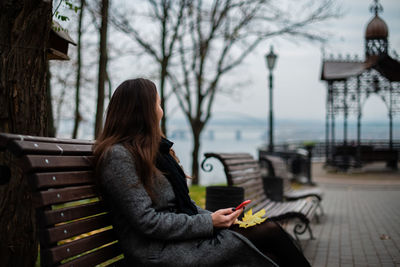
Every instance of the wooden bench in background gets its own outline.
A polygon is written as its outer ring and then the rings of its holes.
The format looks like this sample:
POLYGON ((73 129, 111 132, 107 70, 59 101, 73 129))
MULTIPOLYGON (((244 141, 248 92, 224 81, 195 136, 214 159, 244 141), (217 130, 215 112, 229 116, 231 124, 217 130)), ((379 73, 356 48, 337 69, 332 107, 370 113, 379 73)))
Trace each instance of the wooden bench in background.
POLYGON ((8 150, 18 158, 18 163, 32 188, 32 196, 36 210, 38 235, 40 246, 40 254, 41 266, 93 266, 107 261, 116 265, 124 265, 123 256, 115 234, 111 226, 107 210, 99 199, 96 191, 92 163, 93 158, 92 151, 93 141, 49 138, 0 133, 0 151, 8 150))
POLYGON ((360 167, 366 164, 376 162, 386 162, 386 166, 394 170, 398 170, 399 153, 396 149, 392 149, 388 148, 378 147, 371 145, 363 145, 359 147, 350 145, 339 145, 335 146, 334 145, 331 162, 334 166, 345 170, 351 167, 360 167))
POLYGON ((282 179, 283 189, 283 198, 289 201, 296 200, 311 196, 318 199, 318 207, 320 211, 320 215, 324 215, 323 209, 321 204, 323 196, 323 191, 318 187, 314 183, 314 186, 302 189, 293 189, 291 181, 291 176, 286 164, 280 157, 271 155, 263 155, 260 159, 261 172, 263 177, 272 178, 277 178, 282 179))
POLYGON ((205 162, 210 158, 216 158, 223 164, 228 186, 236 186, 244 188, 245 199, 251 199, 252 201, 248 208, 253 208, 253 213, 262 209, 266 209, 266 215, 269 219, 280 222, 294 221, 295 225, 292 231, 295 237, 299 242, 299 236, 308 231, 311 239, 314 238, 311 230, 310 223, 314 217, 316 209, 318 206, 318 200, 313 197, 287 202, 280 202, 269 199, 266 194, 264 188, 263 179, 261 175, 259 164, 250 154, 244 153, 205 153, 205 158, 201 165, 203 171, 210 172, 213 168, 211 164, 205 162))

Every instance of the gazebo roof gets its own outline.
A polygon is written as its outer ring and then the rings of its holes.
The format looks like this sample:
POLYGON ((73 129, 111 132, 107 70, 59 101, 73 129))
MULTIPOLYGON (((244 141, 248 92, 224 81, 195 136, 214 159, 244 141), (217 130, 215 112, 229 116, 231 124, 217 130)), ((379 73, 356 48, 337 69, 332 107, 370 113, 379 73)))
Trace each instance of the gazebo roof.
POLYGON ((380 38, 387 38, 389 33, 387 24, 386 24, 384 20, 383 20, 377 15, 368 23, 365 34, 365 38, 369 39, 380 38))
POLYGON ((323 61, 322 67, 321 80, 341 80, 346 79, 349 77, 356 76, 360 74, 365 71, 365 63, 356 61, 342 61, 330 59, 323 61))
POLYGON ((399 82, 400 80, 400 62, 394 59, 389 56, 384 56, 379 59, 376 65, 375 65, 371 67, 375 69, 379 72, 390 81, 392 82, 394 81, 399 82))
POLYGON ((383 55, 373 60, 369 60, 364 62, 358 61, 350 61, 334 60, 330 59, 324 60, 322 65, 321 80, 331 81, 338 80, 344 80, 354 76, 358 76, 365 71, 371 68, 375 69, 391 82, 396 81, 400 81, 400 62, 394 59, 387 55, 383 55))

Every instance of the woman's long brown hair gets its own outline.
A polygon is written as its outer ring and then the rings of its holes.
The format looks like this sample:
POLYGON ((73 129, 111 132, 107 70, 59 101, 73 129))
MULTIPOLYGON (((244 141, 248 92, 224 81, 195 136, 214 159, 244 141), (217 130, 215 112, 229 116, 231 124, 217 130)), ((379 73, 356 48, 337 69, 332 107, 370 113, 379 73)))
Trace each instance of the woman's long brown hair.
POLYGON ((157 91, 154 83, 146 79, 140 78, 136 79, 124 81, 115 91, 109 103, 104 127, 94 145, 94 152, 96 168, 98 172, 102 163, 109 149, 115 144, 120 143, 130 151, 135 161, 135 166, 139 177, 146 190, 152 195, 153 176, 157 170, 155 166, 155 161, 161 137, 161 133, 156 113, 157 91))

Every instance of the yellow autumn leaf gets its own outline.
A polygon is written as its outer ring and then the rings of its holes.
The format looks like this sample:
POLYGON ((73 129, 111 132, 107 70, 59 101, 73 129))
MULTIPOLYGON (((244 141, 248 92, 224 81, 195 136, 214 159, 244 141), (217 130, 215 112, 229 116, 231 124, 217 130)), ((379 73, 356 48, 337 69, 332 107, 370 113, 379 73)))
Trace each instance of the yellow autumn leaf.
POLYGON ((267 219, 267 217, 263 218, 261 217, 265 215, 265 213, 266 213, 264 209, 262 209, 253 215, 252 213, 252 209, 251 209, 245 213, 242 219, 243 220, 236 220, 234 224, 238 224, 240 226, 238 227, 247 228, 253 226, 257 224, 261 224, 263 222, 267 219))

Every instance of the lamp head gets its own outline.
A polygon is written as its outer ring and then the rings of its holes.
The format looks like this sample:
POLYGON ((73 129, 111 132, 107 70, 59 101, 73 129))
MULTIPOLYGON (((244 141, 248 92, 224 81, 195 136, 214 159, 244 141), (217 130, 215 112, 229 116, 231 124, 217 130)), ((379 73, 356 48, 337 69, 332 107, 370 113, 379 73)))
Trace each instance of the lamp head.
POLYGON ((277 56, 274 52, 273 50, 273 46, 271 45, 269 54, 265 55, 267 66, 270 71, 272 71, 274 69, 276 62, 277 56))

